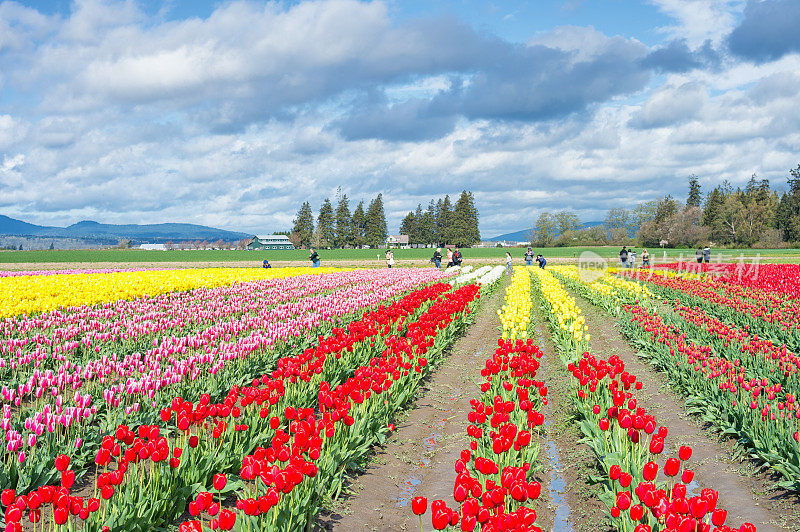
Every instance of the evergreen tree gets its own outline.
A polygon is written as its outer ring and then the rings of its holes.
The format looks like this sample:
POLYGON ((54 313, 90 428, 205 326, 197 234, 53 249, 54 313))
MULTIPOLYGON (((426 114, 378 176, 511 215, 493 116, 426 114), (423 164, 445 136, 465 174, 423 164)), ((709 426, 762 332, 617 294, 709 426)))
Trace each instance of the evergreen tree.
POLYGON ((480 236, 477 230, 477 213, 472 195, 463 190, 454 207, 449 225, 449 229, 450 239, 447 241, 460 247, 468 247, 477 243, 480 241, 480 236))
POLYGON ((700 207, 702 199, 701 189, 697 175, 692 174, 688 179, 689 183, 689 193, 686 204, 687 206, 691 206, 700 207))
POLYGON ((440 245, 453 244, 453 235, 451 230, 452 216, 452 205, 448 194, 444 199, 437 203, 436 222, 437 240, 440 245))
POLYGON ((414 212, 409 212, 404 218, 401 222, 400 228, 399 230, 401 235, 408 235, 410 243, 415 243, 416 229, 416 220, 414 212))
POLYGON ((335 234, 334 227, 334 214, 331 202, 326 197, 320 209, 317 221, 317 227, 319 234, 319 242, 317 245, 321 247, 329 247, 334 245, 334 238, 335 234))
POLYGON ((409 235, 409 239, 411 244, 426 244, 423 238, 423 230, 422 226, 424 214, 420 203, 414 212, 414 218, 413 231, 409 235))
POLYGON ((797 168, 790 170, 790 176, 788 180, 789 190, 781 200, 779 208, 779 228, 783 233, 785 239, 790 242, 796 242, 800 241, 800 163, 797 168))
POLYGON ((377 197, 371 202, 368 208, 365 219, 365 240, 367 244, 374 248, 385 245, 387 234, 387 225, 384 210, 382 195, 379 193, 377 197))
POLYGON ((304 202, 300 208, 294 221, 293 233, 296 234, 300 246, 307 247, 311 244, 314 232, 313 213, 310 205, 308 202, 304 202))
POLYGON ((362 199, 358 204, 353 213, 351 226, 353 243, 357 248, 361 248, 365 243, 365 233, 366 217, 364 209, 364 203, 362 199))
POLYGON ((431 245, 437 243, 436 235, 435 212, 435 203, 432 199, 427 208, 422 215, 417 224, 419 243, 427 245, 431 245))
POLYGON ((705 204, 703 208, 703 213, 702 224, 709 227, 713 226, 722 204, 724 203, 724 193, 722 187, 715 187, 708 195, 707 193, 705 204))
POLYGON ((335 224, 334 247, 341 248, 354 245, 353 231, 352 224, 352 219, 349 208, 349 201, 346 194, 341 194, 341 188, 337 194, 339 198, 335 215, 335 224))

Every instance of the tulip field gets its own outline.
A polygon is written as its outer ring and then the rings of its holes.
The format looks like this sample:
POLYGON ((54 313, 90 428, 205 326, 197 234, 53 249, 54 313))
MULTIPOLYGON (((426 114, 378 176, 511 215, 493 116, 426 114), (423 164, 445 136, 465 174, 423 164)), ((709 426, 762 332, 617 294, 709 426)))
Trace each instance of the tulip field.
POLYGON ((397 417, 412 406, 430 377, 452 352, 480 309, 494 324, 493 351, 473 360, 469 409, 458 413, 467 425, 457 456, 446 469, 453 496, 429 500, 425 485, 419 487, 406 510, 424 530, 541 531, 549 495, 541 477, 548 465, 544 449, 550 374, 543 378, 541 366, 547 359, 570 384, 567 398, 583 444, 591 451, 595 471, 588 483, 606 511, 595 517, 600 529, 636 532, 757 530, 753 523, 728 521, 725 488, 695 477, 692 446, 674 442, 669 427, 648 409, 641 382, 619 355, 596 352, 582 306, 593 305, 618 324, 625 339, 686 396, 686 411, 736 441, 737 450, 779 476, 778 486, 790 493, 800 493, 800 291, 800 267, 771 265, 758 276, 723 267, 689 270, 675 263, 652 271, 614 270, 586 273, 573 266, 516 269, 513 276, 503 276, 504 267, 357 269, 309 268, 243 268, 26 272, 0 277, 0 396, 4 442, 0 480, 1 523, 5 530, 72 530, 103 531, 312 530, 331 503, 345 497, 352 472, 377 446, 391 445, 397 417), (533 333, 539 324, 549 331, 553 342, 545 346, 533 333), (485 309, 487 296, 494 293, 503 304, 485 309))

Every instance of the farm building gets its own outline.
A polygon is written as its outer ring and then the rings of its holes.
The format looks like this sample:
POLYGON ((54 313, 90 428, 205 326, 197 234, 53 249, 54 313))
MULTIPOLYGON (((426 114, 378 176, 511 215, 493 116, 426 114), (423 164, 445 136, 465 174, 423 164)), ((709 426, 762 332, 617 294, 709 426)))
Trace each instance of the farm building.
POLYGON ((295 249, 287 235, 256 235, 247 246, 247 250, 291 250, 295 249))
POLYGON ((386 239, 386 244, 387 248, 392 248, 409 249, 409 235, 389 235, 386 239))

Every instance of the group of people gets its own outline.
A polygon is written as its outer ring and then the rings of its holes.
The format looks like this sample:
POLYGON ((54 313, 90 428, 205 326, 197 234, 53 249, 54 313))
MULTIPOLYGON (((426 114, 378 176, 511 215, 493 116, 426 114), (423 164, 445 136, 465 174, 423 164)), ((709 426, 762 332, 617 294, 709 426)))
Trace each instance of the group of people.
POLYGON ((709 264, 711 257, 711 248, 707 245, 704 248, 699 246, 696 252, 696 260, 698 264, 704 262, 709 264))
MULTIPOLYGON (((534 259, 537 263, 540 269, 544 269, 547 262, 543 255, 539 254, 534 258, 534 254, 531 247, 528 247, 525 253, 523 258, 527 266, 532 266, 534 259)), ((510 252, 506 251, 506 274, 509 275, 513 273, 513 258, 510 252)))
MULTIPOLYGON (((623 268, 637 268, 637 253, 633 248, 629 249, 624 245, 622 249, 619 253, 619 257, 620 263, 623 268)), ((650 267, 650 256, 648 250, 643 248, 641 257, 642 261, 642 267, 650 267)))
MULTIPOLYGON (((463 257, 458 247, 454 247, 453 249, 447 248, 446 253, 446 258, 447 260, 446 267, 461 266, 463 259, 463 257)), ((443 255, 440 248, 437 247, 430 261, 433 263, 436 268, 441 268, 443 260, 443 255)))

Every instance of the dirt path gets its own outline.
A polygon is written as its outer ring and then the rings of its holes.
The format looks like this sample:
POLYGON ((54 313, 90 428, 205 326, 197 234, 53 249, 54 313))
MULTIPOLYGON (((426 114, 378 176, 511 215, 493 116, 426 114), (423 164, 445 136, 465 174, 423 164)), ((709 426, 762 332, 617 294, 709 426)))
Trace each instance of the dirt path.
MULTIPOLYGON (((396 422, 397 430, 384 447, 376 452, 366 472, 358 477, 351 486, 352 495, 339 502, 332 513, 320 519, 320 526, 338 531, 393 531, 418 530, 420 520, 411 512, 410 499, 416 496, 426 496, 431 503, 434 499, 444 499, 452 508, 456 504, 452 497, 455 476, 454 465, 466 443, 467 414, 470 410, 469 400, 478 392, 475 383, 486 356, 494 350, 498 336, 496 312, 504 298, 504 288, 500 288, 482 302, 475 321, 464 336, 455 343, 450 356, 430 377, 412 407, 406 413, 406 417, 396 422)), ((552 523, 552 517, 544 508, 539 521, 552 523)), ((422 520, 426 530, 430 530, 430 508, 422 520)))
POLYGON ((755 524, 759 532, 770 532, 782 530, 800 530, 800 515, 796 501, 782 493, 774 492, 765 474, 757 474, 752 464, 735 460, 732 454, 732 445, 728 442, 721 442, 717 436, 706 430, 693 418, 685 413, 684 399, 671 389, 664 374, 659 372, 638 356, 616 327, 612 317, 575 292, 571 291, 583 312, 592 337, 592 349, 606 357, 616 354, 625 362, 627 370, 636 375, 643 384, 642 391, 636 395, 641 405, 654 415, 657 421, 668 428, 673 446, 688 445, 694 450, 691 461, 696 481, 701 486, 719 490, 719 507, 727 509, 728 515, 727 523, 739 525, 747 521, 755 524))

